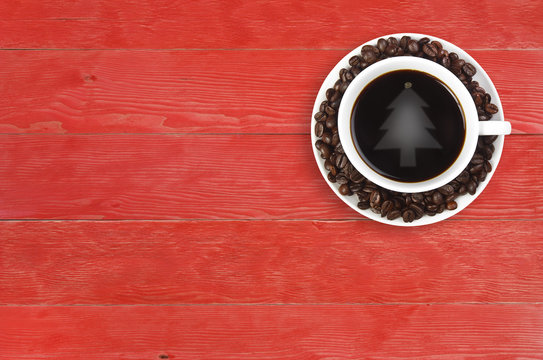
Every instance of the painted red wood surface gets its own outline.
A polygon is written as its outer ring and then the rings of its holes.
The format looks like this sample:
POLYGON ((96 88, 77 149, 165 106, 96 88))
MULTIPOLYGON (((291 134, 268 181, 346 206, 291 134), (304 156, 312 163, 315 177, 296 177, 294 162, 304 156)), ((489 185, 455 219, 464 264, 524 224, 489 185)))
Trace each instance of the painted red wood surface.
POLYGON ((0 268, 0 304, 81 304, 280 303, 462 303, 470 302, 501 303, 539 302, 543 297, 543 248, 541 244, 543 221, 518 221, 469 221, 469 227, 462 221, 446 221, 422 230, 417 228, 404 229, 399 234, 396 228, 368 221, 154 221, 0 222, 0 233, 4 234, 2 242, 0 268))
POLYGON ((477 2, 439 0, 399 2, 393 0, 354 2, 349 0, 333 1, 292 1, 286 0, 228 1, 212 0, 196 1, 168 0, 152 1, 125 0, 112 2, 104 0, 90 2, 83 0, 67 2, 63 0, 40 2, 34 0, 27 3, 5 2, 0 7, 2 35, 0 46, 6 48, 121 48, 161 49, 166 48, 242 48, 247 49, 290 48, 349 49, 358 45, 360 40, 403 31, 430 33, 436 36, 454 40, 460 46, 466 48, 542 48, 543 6, 540 1, 499 1, 485 0, 477 2))
MULTIPOLYGON (((7 51, 2 53, 0 96, 0 133, 273 133, 307 133, 314 100, 322 82, 330 69, 345 55, 346 51, 296 51, 275 50, 271 51, 76 51, 7 51)), ((543 133, 543 83, 532 79, 543 79, 543 51, 475 50, 469 52, 490 74, 500 94, 507 119, 512 122, 514 133, 543 133)))
MULTIPOLYGON (((340 201, 325 182, 316 166, 309 135, 20 135, 0 136, 0 148, 5 159, 0 165, 0 201, 3 205, 0 211, 0 218, 9 219, 29 218, 36 219, 335 219, 361 219, 360 215, 340 201)), ((543 135, 524 136, 514 135, 507 138, 504 154, 494 177, 481 196, 456 217, 468 219, 541 219, 543 199, 543 153, 543 135)))
POLYGON ((539 304, 445 304, 441 305, 379 305, 375 306, 337 305, 162 306, 70 307, 0 307, 1 327, 3 346, 1 359, 29 358, 46 359, 74 358, 73 354, 84 354, 83 359, 164 359, 321 359, 325 358, 354 359, 429 359, 539 359, 543 353, 543 307, 539 304))
POLYGON ((543 105, 543 4, 539 1, 361 1, 178 1, 31 0, 0 2, 0 326, 0 359, 160 359, 327 359, 334 358, 407 359, 543 359, 543 233, 542 229, 543 105), (449 221, 420 228, 398 229, 365 220, 338 200, 322 179, 313 160, 308 132, 313 99, 329 69, 349 50, 371 38, 399 31, 423 32, 442 37, 468 50, 483 66, 495 82, 516 135, 508 137, 501 164, 487 189, 470 207, 449 221))

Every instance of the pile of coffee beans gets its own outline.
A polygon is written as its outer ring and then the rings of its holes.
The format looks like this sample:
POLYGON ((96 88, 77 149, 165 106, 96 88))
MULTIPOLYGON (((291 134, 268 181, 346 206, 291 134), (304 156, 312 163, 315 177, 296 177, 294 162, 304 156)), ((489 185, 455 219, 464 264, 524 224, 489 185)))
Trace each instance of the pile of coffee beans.
POLYGON ((433 216, 446 210, 453 210, 457 208, 456 198, 467 193, 471 195, 475 194, 478 185, 485 180, 492 167, 489 161, 494 151, 494 142, 498 136, 479 136, 476 151, 469 164, 458 177, 440 188, 420 193, 400 193, 383 188, 373 183, 360 174, 350 162, 345 154, 339 139, 337 124, 337 114, 342 97, 350 83, 361 71, 376 62, 390 57, 401 56, 413 56, 425 58, 440 64, 457 76, 470 92, 477 108, 479 120, 484 121, 491 119, 493 114, 498 113, 498 107, 491 102, 491 97, 473 78, 477 69, 471 64, 460 58, 456 53, 445 50, 439 41, 432 41, 426 37, 416 40, 404 35, 401 39, 393 37, 379 39, 376 45, 364 45, 360 54, 349 58, 349 68, 342 68, 339 73, 339 77, 334 86, 326 90, 326 100, 321 103, 319 110, 314 116, 316 122, 314 131, 319 140, 314 144, 325 161, 324 165, 328 173, 328 178, 330 182, 339 184, 339 192, 346 196, 356 195, 358 199, 358 207, 363 210, 368 209, 390 220, 402 218, 404 222, 411 222, 425 215, 433 216))

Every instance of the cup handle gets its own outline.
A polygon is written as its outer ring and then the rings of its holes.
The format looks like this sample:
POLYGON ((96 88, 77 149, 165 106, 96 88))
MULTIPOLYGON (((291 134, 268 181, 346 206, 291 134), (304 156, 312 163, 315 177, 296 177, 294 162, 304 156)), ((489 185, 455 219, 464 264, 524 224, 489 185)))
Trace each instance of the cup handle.
POLYGON ((511 134, 511 123, 506 121, 479 121, 479 135, 485 136, 486 135, 507 135, 511 134))

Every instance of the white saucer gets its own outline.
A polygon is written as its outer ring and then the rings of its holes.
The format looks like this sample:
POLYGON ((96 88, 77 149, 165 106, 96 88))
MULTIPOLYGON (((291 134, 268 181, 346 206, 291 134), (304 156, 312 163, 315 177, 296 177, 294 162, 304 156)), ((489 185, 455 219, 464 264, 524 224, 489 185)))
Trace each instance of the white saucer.
POLYGON ((493 103, 497 105, 499 109, 498 113, 494 114, 491 121, 504 121, 504 117, 503 108, 499 96, 495 87, 491 80, 484 70, 470 55, 460 48, 442 39, 428 35, 411 33, 396 33, 398 34, 385 35, 367 42, 361 45, 342 58, 331 71, 324 81, 320 89, 316 98, 311 116, 311 144, 317 164, 325 180, 338 197, 354 210, 370 219, 391 225, 400 226, 417 226, 435 223, 446 219, 456 214, 468 206, 484 189, 489 182, 495 171, 500 160, 504 142, 504 136, 499 136, 494 143, 495 149, 491 160, 492 170, 487 176, 484 182, 480 183, 475 194, 471 195, 467 194, 459 197, 455 200, 458 205, 457 209, 451 211, 446 209, 441 213, 434 216, 429 216, 425 215, 420 219, 416 220, 411 223, 406 223, 400 218, 393 220, 388 220, 385 216, 384 218, 368 209, 363 211, 357 207, 358 199, 357 195, 345 196, 339 193, 339 184, 335 183, 331 183, 328 179, 328 172, 324 167, 324 159, 322 159, 319 152, 315 147, 315 143, 318 139, 315 135, 314 130, 316 121, 312 116, 319 111, 320 104, 326 99, 326 90, 333 87, 335 82, 339 79, 339 72, 341 68, 350 68, 349 60, 352 56, 360 54, 361 48, 365 45, 376 45, 379 38, 395 37, 399 39, 403 36, 409 36, 413 39, 417 40, 424 37, 439 41, 448 52, 456 52, 460 58, 474 65, 477 71, 473 79, 478 82, 491 96, 493 103))

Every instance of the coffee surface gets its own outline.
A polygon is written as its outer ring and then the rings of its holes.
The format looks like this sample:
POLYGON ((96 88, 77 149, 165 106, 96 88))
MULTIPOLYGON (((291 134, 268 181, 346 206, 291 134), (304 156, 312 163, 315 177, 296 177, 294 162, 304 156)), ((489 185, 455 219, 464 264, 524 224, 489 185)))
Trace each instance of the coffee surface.
POLYGON ((439 175, 448 169, 456 159, 461 151, 465 136, 465 124, 462 110, 454 94, 440 81, 427 73, 411 70, 398 70, 381 75, 366 86, 356 100, 352 113, 351 120, 353 139, 359 153, 368 166, 378 173, 393 180, 405 182, 418 182, 430 179, 439 175))

